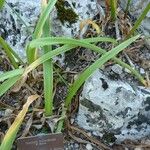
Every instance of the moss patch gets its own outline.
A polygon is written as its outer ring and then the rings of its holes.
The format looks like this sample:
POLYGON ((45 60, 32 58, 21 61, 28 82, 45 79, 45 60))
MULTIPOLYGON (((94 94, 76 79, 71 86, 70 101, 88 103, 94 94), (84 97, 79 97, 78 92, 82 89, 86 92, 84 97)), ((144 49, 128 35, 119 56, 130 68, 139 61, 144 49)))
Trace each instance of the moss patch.
POLYGON ((56 4, 57 13, 58 19, 62 22, 60 23, 64 24, 64 22, 69 22, 69 24, 73 24, 74 23, 78 20, 78 15, 74 12, 72 8, 66 8, 65 5, 65 1, 63 0, 58 0, 56 4))

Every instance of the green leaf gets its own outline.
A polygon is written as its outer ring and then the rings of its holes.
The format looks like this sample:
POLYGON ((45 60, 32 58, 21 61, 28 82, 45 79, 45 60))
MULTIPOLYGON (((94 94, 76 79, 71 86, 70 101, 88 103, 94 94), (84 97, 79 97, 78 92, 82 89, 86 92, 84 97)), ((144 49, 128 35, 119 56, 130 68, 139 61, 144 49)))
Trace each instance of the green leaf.
POLYGON ((83 46, 84 48, 86 44, 88 46, 86 46, 87 48, 91 47, 91 44, 87 43, 88 42, 92 43, 95 42, 111 42, 116 44, 117 43, 116 40, 112 39, 113 38, 109 38, 101 37, 91 38, 80 40, 75 39, 67 37, 44 37, 46 38, 41 38, 33 40, 30 42, 29 47, 32 48, 37 47, 35 48, 41 47, 46 45, 59 44, 71 44, 76 45, 81 44, 78 46, 83 46))
POLYGON ((130 31, 129 32, 126 38, 127 39, 128 38, 133 34, 135 34, 133 33, 137 30, 135 29, 139 29, 138 28, 141 24, 147 14, 150 10, 150 2, 149 2, 143 11, 140 16, 136 21, 134 25, 130 31))
POLYGON ((73 97, 84 82, 84 81, 90 77, 95 70, 99 68, 105 63, 111 59, 124 49, 138 38, 139 38, 139 36, 135 36, 135 37, 129 39, 119 45, 103 55, 102 57, 97 60, 83 72, 73 84, 70 89, 67 96, 65 103, 65 105, 67 108, 70 104, 73 97))
POLYGON ((5 80, 9 78, 10 78, 23 74, 24 69, 22 67, 21 69, 17 69, 5 72, 6 73, 0 74, 0 82, 5 80))
MULTIPOLYGON (((33 39, 36 39, 40 37, 42 33, 43 27, 45 23, 47 18, 48 18, 49 14, 52 10, 57 1, 58 0, 49 0, 47 6, 43 11, 41 14, 41 15, 39 19, 35 28, 35 30, 33 35, 33 39)), ((26 50, 28 61, 30 63, 34 62, 33 61, 37 59, 37 50, 34 48, 32 49, 32 53, 30 50, 28 46, 26 50)))
POLYGON ((5 136, 4 137, 4 138, 1 145, 0 146, 0 150, 11 150, 13 143, 16 137, 18 131, 25 116, 31 103, 33 103, 33 101, 34 101, 40 96, 36 95, 31 95, 33 96, 29 96, 26 103, 24 104, 23 108, 20 112, 15 119, 13 123, 9 128, 5 136))
MULTIPOLYGON (((43 63, 43 70, 44 86, 44 98, 45 104, 44 102, 45 108, 45 115, 48 116, 52 115, 53 111, 53 61, 54 60, 51 59, 47 60, 47 61, 43 63)), ((50 29, 51 25, 50 22, 51 24, 49 17, 48 17, 43 27, 43 32, 42 36, 45 37, 51 36, 50 35, 50 29)), ((45 46, 43 47, 44 53, 45 54, 50 51, 52 50, 52 46, 51 45, 49 46, 45 46)), ((43 0, 45 1, 42 1, 43 9, 47 6, 47 1, 43 0)))
POLYGON ((3 8, 5 1, 6 0, 0 0, 0 10, 3 8))
POLYGON ((15 61, 15 57, 18 61, 19 62, 23 64, 23 62, 16 53, 9 45, 10 44, 7 44, 5 40, 0 36, 0 44, 3 48, 3 49, 10 61, 14 68, 18 68, 18 64, 16 60, 15 61))
POLYGON ((110 0, 111 14, 111 18, 114 22, 116 20, 117 6, 117 0, 110 0))
POLYGON ((10 78, 2 83, 1 85, 0 83, 0 96, 1 96, 7 91, 19 80, 21 76, 17 76, 10 78))
MULTIPOLYGON (((90 49, 94 51, 102 54, 106 53, 106 50, 102 49, 99 47, 89 43, 91 42, 95 42, 106 41, 116 43, 116 41, 112 39, 103 37, 91 38, 82 40, 78 40, 70 38, 60 37, 49 37, 45 38, 42 38, 34 40, 29 44, 29 47, 38 47, 47 45, 58 44, 70 44, 78 46, 80 46, 90 49)), ((119 59, 115 57, 113 58, 112 59, 123 67, 124 67, 130 70, 139 80, 142 84, 146 85, 146 83, 144 79, 138 72, 139 71, 137 71, 129 65, 125 63, 119 59)))

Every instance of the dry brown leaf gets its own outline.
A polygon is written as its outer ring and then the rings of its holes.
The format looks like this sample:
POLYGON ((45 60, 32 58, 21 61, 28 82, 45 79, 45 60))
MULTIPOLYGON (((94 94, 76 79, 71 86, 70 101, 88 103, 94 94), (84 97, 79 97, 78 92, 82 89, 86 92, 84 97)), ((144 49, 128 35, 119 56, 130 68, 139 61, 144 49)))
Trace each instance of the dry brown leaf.
POLYGON ((25 128, 22 133, 22 136, 20 137, 25 137, 29 132, 30 128, 32 124, 33 119, 33 115, 32 113, 26 124, 25 128))
POLYGON ((82 30, 85 26, 86 25, 90 25, 88 24, 92 25, 92 28, 96 30, 97 34, 100 34, 101 31, 99 26, 93 21, 89 19, 81 21, 80 26, 80 33, 82 30))
POLYGON ((23 76, 16 82, 16 84, 12 87, 11 91, 15 93, 19 91, 26 81, 27 79, 27 75, 23 76))
POLYGON ((46 122, 51 130, 52 132, 53 133, 57 123, 59 120, 59 118, 48 118, 47 117, 46 122))
POLYGON ((6 149, 11 149, 13 143, 16 137, 16 135, 24 118, 26 114, 31 103, 38 98, 40 97, 37 95, 31 95, 33 96, 29 96, 26 103, 24 105, 22 109, 19 113, 15 119, 13 123, 9 128, 1 144, 0 148, 1 150, 6 149))

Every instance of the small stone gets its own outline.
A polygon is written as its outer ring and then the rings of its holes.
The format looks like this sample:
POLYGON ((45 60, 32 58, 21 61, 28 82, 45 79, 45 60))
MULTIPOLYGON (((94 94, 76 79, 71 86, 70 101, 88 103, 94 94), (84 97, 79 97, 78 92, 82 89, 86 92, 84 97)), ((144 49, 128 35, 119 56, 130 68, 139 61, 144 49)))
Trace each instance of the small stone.
POLYGON ((14 111, 10 109, 6 109, 5 112, 5 116, 10 116, 12 113, 14 111))
POLYGON ((140 68, 140 72, 141 74, 145 74, 145 70, 142 68, 140 68))
POLYGON ((86 150, 92 150, 93 148, 91 144, 86 144, 86 150))
POLYGON ((74 118, 70 118, 72 119, 70 121, 72 125, 74 122, 74 118))
POLYGON ((71 70, 68 66, 66 69, 67 73, 68 72, 71 70))
POLYGON ((77 150, 79 148, 79 144, 75 143, 74 146, 77 150))
POLYGON ((113 65, 111 69, 113 69, 111 70, 118 74, 120 74, 118 75, 122 74, 122 67, 120 65, 116 64, 114 65, 113 65))

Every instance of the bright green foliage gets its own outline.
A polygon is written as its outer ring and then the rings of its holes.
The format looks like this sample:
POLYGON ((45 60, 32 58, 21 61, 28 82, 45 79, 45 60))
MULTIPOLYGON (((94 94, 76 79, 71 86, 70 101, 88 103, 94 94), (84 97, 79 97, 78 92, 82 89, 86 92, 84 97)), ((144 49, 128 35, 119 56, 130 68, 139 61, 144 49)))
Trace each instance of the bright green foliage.
POLYGON ((5 52, 10 61, 10 62, 13 66, 14 68, 18 68, 18 64, 17 61, 23 63, 23 62, 11 47, 7 44, 5 40, 0 36, 0 44, 5 52))
MULTIPOLYGON (((53 64, 52 59, 49 59, 49 60, 43 63, 43 70, 44 86, 44 92, 45 108, 45 115, 47 116, 51 116, 53 111, 53 64)), ((43 37, 47 37, 50 36, 50 31, 51 23, 49 17, 48 17, 43 27, 43 37)), ((52 46, 45 46, 43 47, 44 53, 45 54, 50 51, 52 50, 52 46)), ((43 3, 43 9, 46 8, 47 4, 47 1, 43 0, 42 5, 43 3)))
MULTIPOLYGON (((49 1, 46 8, 43 10, 39 19, 35 28, 35 30, 32 37, 34 38, 32 39, 36 39, 40 37, 42 33, 43 27, 49 15, 49 14, 52 10, 57 1, 58 0, 49 0, 49 1)), ((28 62, 29 64, 33 62, 33 61, 37 59, 37 49, 33 48, 32 50, 28 49, 28 46, 26 50, 28 62)))
POLYGON ((0 0, 0 10, 3 8, 5 1, 6 0, 0 0))

